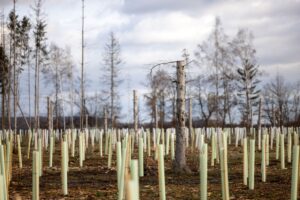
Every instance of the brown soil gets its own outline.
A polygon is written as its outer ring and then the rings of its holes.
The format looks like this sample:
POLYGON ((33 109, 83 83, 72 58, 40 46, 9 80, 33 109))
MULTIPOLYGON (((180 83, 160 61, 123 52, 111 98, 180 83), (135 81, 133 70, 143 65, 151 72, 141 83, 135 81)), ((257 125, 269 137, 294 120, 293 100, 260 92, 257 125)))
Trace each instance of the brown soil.
MULTIPOLYGON (((48 168, 48 161, 49 155, 47 150, 44 150, 43 169, 43 174, 40 180, 40 199, 117 199, 117 191, 116 172, 115 168, 107 169, 107 156, 100 158, 98 149, 90 150, 87 153, 83 168, 79 168, 78 154, 74 158, 70 158, 68 178, 68 196, 63 196, 61 187, 60 166, 60 145, 57 144, 53 164, 53 168, 48 168)), ((286 164, 287 169, 283 170, 280 169, 280 162, 275 160, 275 155, 274 150, 270 152, 270 165, 267 169, 267 183, 261 182, 260 167, 260 152, 256 151, 255 178, 255 190, 251 191, 247 187, 243 185, 242 158, 242 151, 241 147, 236 148, 231 145, 228 151, 229 187, 231 199, 254 199, 258 200, 269 199, 275 200, 290 199, 291 177, 291 164, 286 164)), ((172 170, 172 163, 168 155, 165 159, 166 191, 168 200, 177 199, 186 200, 199 199, 199 191, 198 152, 190 153, 188 150, 188 164, 193 173, 183 175, 176 174, 172 170)), ((18 169, 18 158, 17 153, 13 153, 13 169, 12 180, 9 187, 10 199, 15 199, 18 195, 23 199, 31 199, 32 170, 31 165, 33 160, 29 160, 24 156, 28 148, 23 147, 23 169, 18 169)), ((140 199, 145 200, 150 200, 159 199, 157 163, 153 158, 145 158, 145 176, 140 179, 140 199)), ((221 199, 221 192, 220 171, 218 163, 213 167, 210 166, 210 157, 209 155, 208 184, 208 199, 221 199)), ((134 158, 136 158, 137 150, 135 150, 134 158)), ((112 166, 115 166, 114 156, 112 166)))

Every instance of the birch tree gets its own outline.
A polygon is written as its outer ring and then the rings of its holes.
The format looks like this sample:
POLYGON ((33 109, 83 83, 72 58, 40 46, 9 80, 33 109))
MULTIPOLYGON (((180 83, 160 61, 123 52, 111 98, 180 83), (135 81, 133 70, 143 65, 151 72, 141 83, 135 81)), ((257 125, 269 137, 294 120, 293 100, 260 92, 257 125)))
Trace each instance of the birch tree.
POLYGON ((63 104, 64 98, 63 100, 62 92, 64 91, 63 84, 69 79, 70 75, 70 67, 67 65, 66 60, 67 62, 66 54, 65 50, 57 46, 57 45, 53 43, 50 45, 49 56, 49 61, 48 65, 41 71, 45 74, 45 81, 47 84, 51 83, 53 84, 54 94, 54 108, 56 120, 56 128, 60 128, 60 122, 63 110, 63 104))
POLYGON ((277 75, 266 85, 266 89, 270 92, 273 97, 274 104, 275 106, 274 113, 279 127, 283 126, 289 122, 290 116, 289 114, 291 110, 291 106, 289 102, 291 97, 292 87, 288 84, 286 82, 283 76, 277 75))
MULTIPOLYGON (((195 53, 195 55, 198 66, 203 68, 202 73, 206 74, 204 82, 206 86, 209 90, 210 97, 210 101, 213 100, 214 109, 209 109, 213 112, 206 116, 214 117, 218 125, 225 126, 227 120, 231 121, 231 113, 233 105, 235 98, 233 91, 234 91, 234 69, 233 67, 234 59, 229 42, 228 36, 224 32, 221 22, 220 18, 216 17, 215 22, 214 28, 207 40, 197 46, 195 53)), ((203 107, 200 103, 200 108, 205 108, 203 107)), ((202 114, 204 114, 202 109, 202 114)))

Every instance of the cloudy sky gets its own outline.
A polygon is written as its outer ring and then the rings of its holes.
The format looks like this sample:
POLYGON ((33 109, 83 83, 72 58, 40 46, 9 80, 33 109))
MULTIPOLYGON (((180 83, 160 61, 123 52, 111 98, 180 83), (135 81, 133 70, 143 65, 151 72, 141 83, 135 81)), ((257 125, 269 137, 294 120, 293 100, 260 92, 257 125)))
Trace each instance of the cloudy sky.
MULTIPOLYGON (((146 1, 138 0, 85 0, 86 22, 85 34, 86 44, 86 71, 91 82, 89 92, 99 91, 99 78, 101 74, 100 68, 102 63, 102 57, 103 47, 110 31, 115 32, 120 41, 123 61, 122 70, 122 76, 130 79, 130 89, 138 89, 142 94, 145 90, 143 84, 150 65, 164 61, 180 59, 184 48, 188 49, 189 53, 193 56, 196 46, 207 38, 213 27, 215 17, 220 16, 226 35, 233 36, 239 28, 247 28, 252 31, 255 37, 254 44, 257 50, 257 60, 262 69, 271 77, 278 73, 284 75, 288 81, 300 80, 300 0, 202 0, 150 0, 146 1)), ((54 42, 63 47, 67 45, 71 47, 73 56, 79 70, 80 63, 81 27, 81 0, 46 0, 43 7, 48 25, 48 42, 54 42)), ((33 0, 17 0, 17 12, 24 14, 32 13, 30 6, 33 5, 33 0)), ((0 0, 0 6, 7 13, 12 7, 12 0, 0 0)), ((127 106, 128 95, 127 84, 123 84, 123 106, 127 106)), ((126 114, 126 109, 122 110, 126 114)))

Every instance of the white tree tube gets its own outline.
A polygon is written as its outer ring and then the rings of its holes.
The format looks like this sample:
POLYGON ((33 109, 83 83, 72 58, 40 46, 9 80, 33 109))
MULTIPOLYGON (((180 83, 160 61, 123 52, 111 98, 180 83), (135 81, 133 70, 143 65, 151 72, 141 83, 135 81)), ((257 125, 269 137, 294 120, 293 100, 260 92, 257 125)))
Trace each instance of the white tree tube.
POLYGON ((166 200, 165 182, 164 159, 164 149, 162 144, 161 143, 158 147, 158 164, 159 186, 159 192, 160 200, 166 200))
POLYGON ((139 138, 139 142, 138 145, 139 143, 138 151, 139 149, 138 154, 139 158, 138 162, 139 168, 139 176, 142 177, 144 176, 144 162, 143 147, 143 138, 139 138))
POLYGON ((292 141, 291 134, 289 131, 288 135, 288 139, 287 150, 287 157, 288 155, 287 162, 290 163, 291 163, 291 159, 292 145, 292 141))
POLYGON ((262 182, 266 182, 266 147, 265 149, 266 145, 266 138, 265 136, 267 135, 263 134, 262 141, 262 146, 261 144, 262 149, 261 154, 261 168, 262 182))
POLYGON ((6 172, 4 158, 4 149, 3 144, 2 146, 0 142, 0 173, 3 177, 3 185, 2 183, 3 195, 5 200, 8 199, 8 194, 7 190, 8 191, 6 179, 6 172))
POLYGON ((279 154, 280 144, 280 134, 277 130, 276 135, 276 160, 280 159, 279 158, 279 154))
POLYGON ((254 190, 255 174, 255 141, 254 139, 250 139, 250 147, 249 164, 249 188, 250 190, 254 190))
POLYGON ((50 153, 49 158, 49 167, 52 167, 53 165, 53 145, 54 139, 52 135, 50 138, 50 148, 49 155, 50 153))
POLYGON ((246 136, 244 139, 243 137, 243 181, 244 185, 248 185, 248 165, 249 167, 248 162, 248 140, 246 136))
POLYGON ((299 145, 294 145, 293 148, 293 154, 292 171, 292 176, 291 193, 291 200, 297 200, 298 184, 298 179, 299 167, 299 145))
POLYGON ((22 164, 22 155, 21 146, 20 142, 21 144, 20 138, 20 134, 18 134, 17 137, 18 153, 19 163, 19 167, 21 170, 23 165, 22 164))
POLYGON ((280 134, 280 157, 281 165, 281 169, 285 169, 285 147, 284 142, 285 144, 284 138, 284 134, 280 134))
POLYGON ((35 151, 33 151, 33 155, 32 168, 32 200, 39 200, 39 178, 40 174, 39 169, 40 171, 39 162, 40 158, 39 157, 39 152, 35 151))
POLYGON ((205 143, 202 147, 201 151, 200 152, 200 199, 202 200, 206 200, 207 198, 207 144, 205 143))

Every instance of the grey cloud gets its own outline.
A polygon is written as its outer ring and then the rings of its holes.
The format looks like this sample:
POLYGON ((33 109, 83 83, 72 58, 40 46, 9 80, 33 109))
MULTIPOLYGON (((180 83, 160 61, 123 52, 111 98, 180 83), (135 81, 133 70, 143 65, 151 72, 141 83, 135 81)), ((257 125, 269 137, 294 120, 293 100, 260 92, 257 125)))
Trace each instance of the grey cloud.
POLYGON ((147 1, 135 0, 124 0, 124 4, 121 9, 123 12, 131 14, 142 14, 161 11, 176 11, 180 10, 191 11, 198 10, 200 9, 207 4, 209 4, 216 1, 216 0, 212 1, 206 0, 201 1, 199 0, 151 0, 147 1))
MULTIPOLYGON (((214 16, 220 16, 226 33, 230 36, 234 35, 239 28, 247 28, 253 32, 255 36, 254 43, 257 50, 258 61, 262 68, 272 76, 277 70, 289 79, 289 81, 297 80, 300 73, 300 60, 299 56, 300 48, 300 1, 292 0, 245 0, 241 1, 235 0, 220 1, 198 0, 106 0, 102 1, 96 0, 86 0, 86 72, 91 82, 89 89, 90 93, 99 89, 99 79, 101 72, 103 46, 107 39, 107 34, 111 31, 115 31, 120 40, 123 58, 125 62, 123 66, 122 76, 125 77, 128 70, 132 78, 130 88, 145 91, 145 87, 140 83, 145 80, 148 70, 147 66, 152 63, 180 58, 182 49, 187 47, 191 55, 196 48, 197 43, 201 43, 212 30, 214 20, 214 16)), ((47 16, 49 42, 54 41, 63 47, 66 43, 71 46, 75 61, 79 68, 80 58, 81 1, 69 0, 46 0, 44 9, 47 16)), ((33 4, 34 0, 17 0, 19 10, 23 12, 30 10, 29 6, 33 4)), ((5 7, 5 12, 12 8, 12 0, 0 0, 0 6, 5 7)), ((124 94, 122 98, 122 104, 128 100, 125 94, 127 90, 126 82, 120 88, 124 94)))

